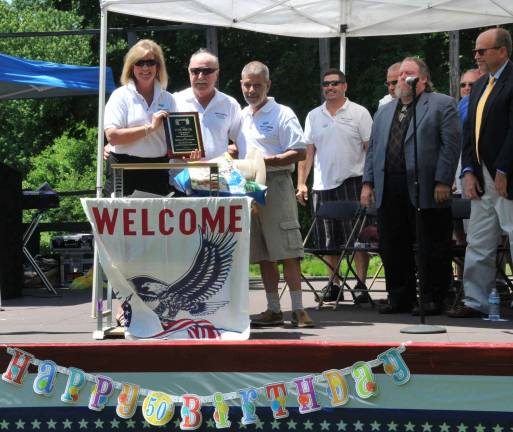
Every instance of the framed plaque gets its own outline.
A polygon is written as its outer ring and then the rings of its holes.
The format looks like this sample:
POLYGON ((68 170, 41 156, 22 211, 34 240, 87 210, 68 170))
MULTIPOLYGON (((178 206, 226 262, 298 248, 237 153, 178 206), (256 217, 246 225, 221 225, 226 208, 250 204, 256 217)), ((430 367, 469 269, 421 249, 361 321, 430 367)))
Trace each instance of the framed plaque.
POLYGON ((200 150, 203 158, 205 155, 202 138, 199 116, 198 112, 171 112, 164 120, 165 135, 169 158, 181 158, 184 156, 188 157, 192 150, 200 150))

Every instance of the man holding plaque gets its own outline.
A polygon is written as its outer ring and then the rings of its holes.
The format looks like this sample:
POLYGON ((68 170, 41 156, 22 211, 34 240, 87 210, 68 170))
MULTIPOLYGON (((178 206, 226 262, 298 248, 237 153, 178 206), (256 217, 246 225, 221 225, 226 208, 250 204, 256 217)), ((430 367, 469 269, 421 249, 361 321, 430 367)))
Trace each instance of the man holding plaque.
POLYGON ((191 87, 174 94, 178 112, 198 112, 200 121, 204 148, 204 155, 206 159, 216 158, 229 150, 229 143, 235 141, 240 129, 241 119, 241 109, 239 104, 234 98, 219 91, 215 86, 219 76, 219 62, 217 57, 206 49, 199 49, 191 57, 188 69, 191 87))
POLYGON ((288 107, 279 104, 271 97, 267 96, 271 83, 267 66, 260 62, 255 61, 246 65, 242 71, 241 81, 242 93, 248 105, 242 112, 242 127, 237 142, 241 158, 252 148, 259 150, 264 157, 267 173, 267 184, 266 206, 257 206, 257 211, 252 214, 251 226, 250 259, 251 263, 259 263, 267 300, 267 310, 253 317, 250 323, 254 326, 276 326, 284 324, 278 292, 279 274, 278 263, 282 263, 284 276, 290 290, 292 305, 292 324, 297 327, 311 327, 315 324, 303 308, 301 286, 300 259, 303 255, 303 249, 294 188, 291 176, 295 163, 305 159, 305 145, 302 128, 294 112, 288 107))

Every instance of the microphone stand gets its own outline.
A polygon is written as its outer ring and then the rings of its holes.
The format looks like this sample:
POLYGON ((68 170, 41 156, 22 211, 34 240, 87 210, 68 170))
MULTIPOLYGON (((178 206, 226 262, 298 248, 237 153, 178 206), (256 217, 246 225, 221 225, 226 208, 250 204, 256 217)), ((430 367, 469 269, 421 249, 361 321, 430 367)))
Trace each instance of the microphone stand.
POLYGON ((443 327, 425 324, 424 297, 424 288, 426 271, 425 266, 424 251, 422 245, 424 244, 420 203, 420 191, 418 161, 418 150, 416 108, 417 97, 416 92, 416 86, 418 79, 411 81, 412 94, 413 100, 413 111, 412 115, 413 123, 414 160, 415 174, 414 184, 415 190, 415 200, 416 208, 415 217, 417 245, 418 263, 418 278, 419 282, 418 286, 419 298, 419 312, 420 324, 400 329, 400 333, 411 334, 431 334, 446 333, 446 329, 443 327))

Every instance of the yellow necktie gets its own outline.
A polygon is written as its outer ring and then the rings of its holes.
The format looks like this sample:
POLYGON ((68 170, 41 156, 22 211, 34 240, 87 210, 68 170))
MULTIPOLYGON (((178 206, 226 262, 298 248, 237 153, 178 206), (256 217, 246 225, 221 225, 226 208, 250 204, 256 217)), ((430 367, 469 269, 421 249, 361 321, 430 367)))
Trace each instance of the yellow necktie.
POLYGON ((493 88, 495 81, 495 77, 492 76, 490 79, 488 84, 485 90, 478 103, 476 112, 475 133, 476 150, 477 160, 480 165, 479 148, 479 139, 483 113, 486 102, 493 88))

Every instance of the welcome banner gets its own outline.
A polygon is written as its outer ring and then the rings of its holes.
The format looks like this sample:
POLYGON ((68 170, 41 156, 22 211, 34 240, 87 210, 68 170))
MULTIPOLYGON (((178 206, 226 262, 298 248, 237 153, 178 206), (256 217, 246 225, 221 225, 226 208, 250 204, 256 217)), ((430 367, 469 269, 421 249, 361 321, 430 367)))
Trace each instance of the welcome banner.
POLYGON ((101 265, 125 311, 126 325, 126 336, 130 338, 243 340, 249 338, 248 281, 250 208, 251 199, 244 197, 227 198, 124 198, 82 199, 82 204, 93 229, 101 265))

